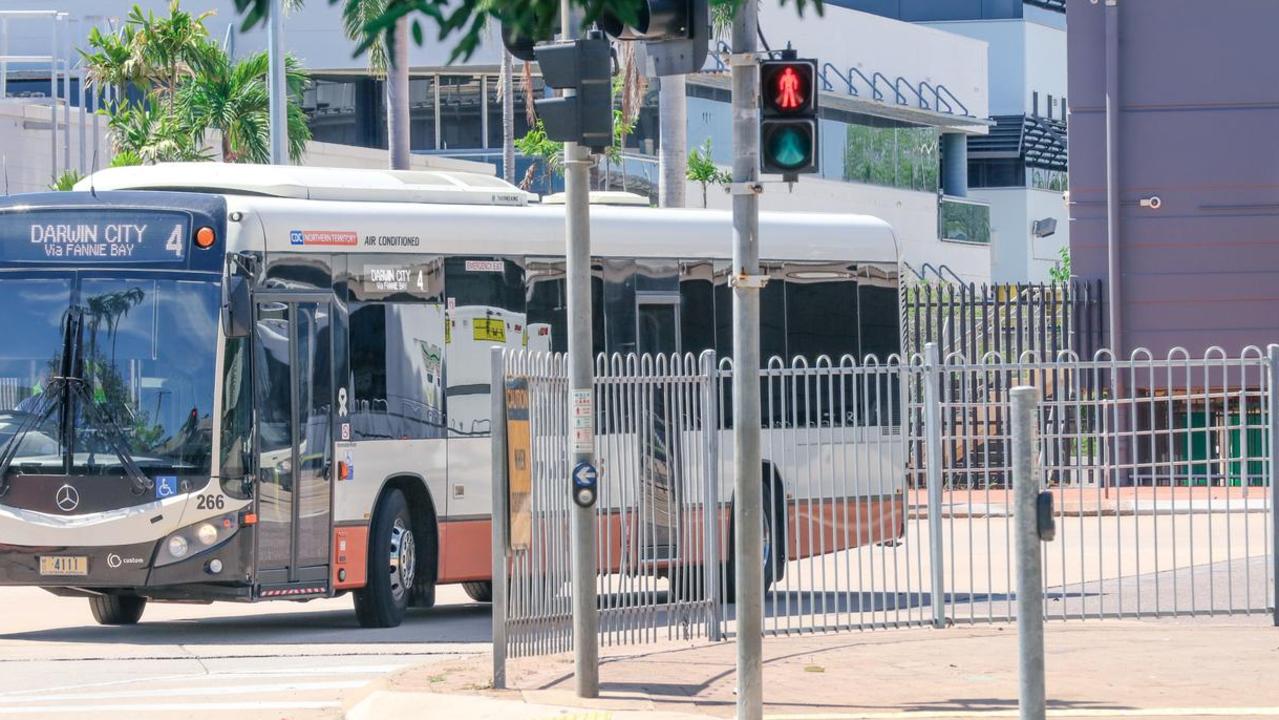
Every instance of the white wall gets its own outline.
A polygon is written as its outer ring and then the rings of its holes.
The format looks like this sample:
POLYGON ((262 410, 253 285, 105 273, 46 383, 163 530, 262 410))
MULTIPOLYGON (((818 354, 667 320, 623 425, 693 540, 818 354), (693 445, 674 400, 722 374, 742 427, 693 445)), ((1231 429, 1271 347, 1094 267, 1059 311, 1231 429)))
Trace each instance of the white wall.
POLYGON ((822 63, 829 62, 842 72, 855 66, 869 77, 876 70, 893 81, 900 75, 917 86, 921 81, 944 85, 977 117, 988 116, 987 48, 984 41, 916 24, 903 22, 828 4, 824 6, 824 15, 819 16, 810 9, 800 18, 793 3, 779 4, 772 1, 760 3, 760 26, 771 48, 783 48, 789 41, 803 56, 819 58, 822 63))
MULTIPOLYGON (((8 103, 0 103, 0 194, 13 194, 48 190, 54 176, 68 167, 64 162, 64 123, 62 112, 58 113, 58 130, 55 156, 51 151, 49 106, 8 103)), ((78 113, 71 112, 70 168, 80 170, 80 118, 78 113)), ((98 165, 103 166, 109 163, 112 154, 107 140, 105 119, 100 119, 98 125, 98 165)), ((85 171, 93 168, 93 126, 91 116, 85 126, 85 171)))
POLYGON ((1036 282, 1049 280, 1048 272, 1058 261, 1060 248, 1069 244, 1069 225, 1066 205, 1061 192, 1026 188, 980 188, 970 190, 970 197, 991 204, 991 279, 995 282, 1036 282), (1054 217, 1057 221, 1056 233, 1046 238, 1032 238, 1032 221, 1054 217))
MULTIPOLYGON (((766 184, 760 203, 761 211, 797 211, 849 213, 870 215, 884 220, 894 227, 902 259, 918 269, 925 261, 936 265, 945 264, 966 280, 980 283, 989 279, 990 251, 988 246, 938 241, 937 236, 937 195, 862 184, 806 178, 801 179, 792 193, 784 184, 766 184)), ((708 207, 716 209, 730 209, 731 197, 721 188, 713 186, 708 191, 708 207)), ((701 184, 689 182, 686 189, 690 207, 700 206, 701 184)), ((796 238, 796 243, 802 243, 804 238, 796 238)))
MULTIPOLYGON (((931 28, 984 41, 989 44, 990 94, 990 115, 1031 113, 1032 107, 1032 92, 1040 92, 1040 114, 1047 114, 1047 94, 1059 100, 1066 95, 1066 33, 1064 29, 1026 20, 982 20, 925 23, 931 28)), ((1058 103, 1056 116, 1060 118, 1061 107, 1058 103)))

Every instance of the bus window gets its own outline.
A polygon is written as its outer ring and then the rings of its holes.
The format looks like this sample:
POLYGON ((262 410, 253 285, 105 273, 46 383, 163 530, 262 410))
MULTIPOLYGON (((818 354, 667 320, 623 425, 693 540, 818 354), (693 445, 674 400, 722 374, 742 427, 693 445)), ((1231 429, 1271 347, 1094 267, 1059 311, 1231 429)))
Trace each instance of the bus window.
POLYGON ((898 291, 894 280, 885 280, 883 285, 873 285, 864 281, 859 287, 860 301, 859 323, 862 355, 873 355, 882 362, 886 362, 889 356, 901 352, 900 333, 900 319, 898 311, 898 291))
POLYGON ((266 272, 263 284, 265 288, 284 290, 315 290, 326 291, 331 288, 334 275, 331 268, 332 257, 326 254, 306 253, 272 253, 267 256, 266 272))
POLYGON ((251 482, 249 476, 251 459, 248 454, 250 448, 249 435, 252 425, 252 404, 249 367, 249 342, 241 338, 226 339, 222 372, 223 381, 220 447, 220 474, 224 491, 235 497, 243 498, 247 496, 251 482))
POLYGON ((714 265, 709 262, 684 263, 679 284, 681 311, 680 333, 681 337, 681 349, 687 353, 699 354, 706 350, 715 348, 716 340, 716 312, 714 300, 714 265))
POLYGON ((622 259, 603 259, 602 263, 604 284, 604 312, 605 346, 608 353, 618 353, 625 354, 637 352, 636 337, 636 299, 635 288, 636 268, 635 261, 622 259))
POLYGON ((848 355, 858 359, 858 285, 852 272, 840 265, 811 265, 791 263, 785 267, 787 361, 798 355, 813 364, 823 354, 837 364, 842 356, 848 355))
MULTIPOLYGON (((526 304, 529 338, 527 346, 529 351, 567 353, 568 334, 567 321, 567 304, 564 261, 558 260, 529 260, 526 268, 527 276, 526 304)), ((592 293, 592 337, 594 354, 605 353, 605 339, 604 318, 601 307, 604 287, 602 269, 598 262, 593 264, 591 285, 592 293)))
POLYGON ((350 352, 353 387, 352 430, 357 439, 425 439, 442 437, 444 421, 442 360, 444 351, 444 308, 437 303, 353 303, 350 318, 350 352))
POLYGON ((445 260, 445 294, 447 299, 446 360, 445 376, 447 425, 450 437, 486 436, 490 431, 490 348, 495 346, 515 350, 525 347, 527 335, 525 272, 523 265, 510 259, 487 257, 450 257, 445 260))
MULTIPOLYGON (((780 266, 761 265, 761 272, 770 278, 760 294, 760 310, 761 320, 760 353, 761 367, 765 367, 771 357, 787 358, 786 335, 785 281, 780 266)), ((721 357, 732 357, 732 346, 733 290, 728 284, 729 272, 726 268, 723 273, 717 273, 714 294, 714 312, 716 328, 716 352, 721 357)))

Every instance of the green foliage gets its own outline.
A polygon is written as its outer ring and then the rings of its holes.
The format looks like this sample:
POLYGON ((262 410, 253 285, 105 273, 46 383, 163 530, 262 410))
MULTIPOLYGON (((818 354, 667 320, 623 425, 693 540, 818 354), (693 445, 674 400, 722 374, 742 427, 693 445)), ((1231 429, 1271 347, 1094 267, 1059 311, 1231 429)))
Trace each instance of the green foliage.
POLYGON ((708 202, 707 193, 709 184, 716 184, 725 185, 731 182, 731 174, 719 168, 712 160, 712 148, 711 141, 708 137, 700 149, 696 147, 689 152, 686 173, 687 179, 700 183, 702 191, 703 208, 707 207, 708 202))
MULTIPOLYGON (((211 40, 203 22, 212 12, 195 15, 182 10, 178 0, 170 0, 168 16, 157 16, 134 5, 121 29, 110 33, 91 30, 88 40, 90 51, 80 51, 89 77, 124 90, 134 88, 145 97, 141 102, 129 99, 126 91, 119 94, 127 99, 105 109, 117 159, 123 164, 207 160, 213 156, 204 147, 207 130, 221 132, 223 156, 228 161, 269 162, 269 120, 268 61, 264 52, 234 62, 222 47, 211 40)), ((299 101, 309 81, 296 58, 286 58, 288 146, 291 158, 299 158, 311 136, 299 101)))
POLYGON ((1059 250, 1059 259, 1049 271, 1049 277, 1052 282, 1060 284, 1065 284, 1069 282, 1071 278, 1071 258, 1069 246, 1062 246, 1059 250))
POLYGON ((113 157, 110 163, 110 167, 119 167, 134 166, 143 164, 141 156, 132 151, 119 151, 113 157))
POLYGON ((69 169, 62 172, 54 182, 48 186, 50 190, 59 191, 71 191, 76 183, 83 177, 80 173, 74 170, 69 169))
MULTIPOLYGON (((436 26, 436 39, 441 43, 455 36, 455 42, 450 53, 449 62, 469 59, 485 38, 490 22, 497 21, 529 37, 551 37, 560 7, 560 0, 381 0, 386 8, 363 24, 363 40, 356 54, 363 52, 381 37, 388 47, 393 44, 392 36, 396 22, 403 17, 410 17, 413 40, 420 45, 424 41, 423 18, 436 26)), ((573 5, 583 10, 582 28, 588 28, 607 12, 626 23, 635 23, 641 6, 640 0, 571 0, 573 5)), ((248 30, 266 19, 270 0, 235 0, 236 9, 243 15, 242 29, 248 30)), ((732 16, 744 0, 711 0, 712 11, 718 19, 725 11, 732 16)), ((800 16, 811 6, 820 16, 823 9, 822 0, 792 0, 800 16)), ((343 3, 344 10, 368 0, 329 0, 330 4, 343 3)))
POLYGON ((517 150, 526 156, 535 160, 521 182, 520 187, 527 189, 531 183, 536 169, 540 165, 548 186, 553 175, 561 170, 562 163, 563 143, 548 138, 542 121, 538 119, 525 135, 514 141, 517 150))

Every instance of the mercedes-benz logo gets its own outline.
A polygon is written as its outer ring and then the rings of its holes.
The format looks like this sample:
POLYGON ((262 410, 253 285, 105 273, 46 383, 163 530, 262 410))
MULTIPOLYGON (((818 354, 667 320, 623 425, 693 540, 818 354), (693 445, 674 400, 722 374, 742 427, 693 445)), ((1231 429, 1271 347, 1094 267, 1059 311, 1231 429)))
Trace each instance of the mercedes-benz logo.
POLYGON ((64 484, 58 490, 55 497, 55 501, 58 507, 65 512, 70 512, 76 509, 80 501, 78 491, 70 485, 64 484))

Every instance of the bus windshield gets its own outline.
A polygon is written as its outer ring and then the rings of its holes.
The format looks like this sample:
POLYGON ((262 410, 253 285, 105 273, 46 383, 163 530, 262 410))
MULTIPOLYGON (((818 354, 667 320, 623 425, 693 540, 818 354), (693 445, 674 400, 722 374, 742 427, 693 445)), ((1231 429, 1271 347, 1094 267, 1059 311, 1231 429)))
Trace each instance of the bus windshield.
POLYGON ((207 474, 210 467, 216 331, 220 293, 217 281, 171 274, 53 272, 18 276, 0 276, 0 294, 10 302, 0 318, 0 452, 11 456, 8 471, 26 473, 121 474, 126 458, 147 474, 207 474))

